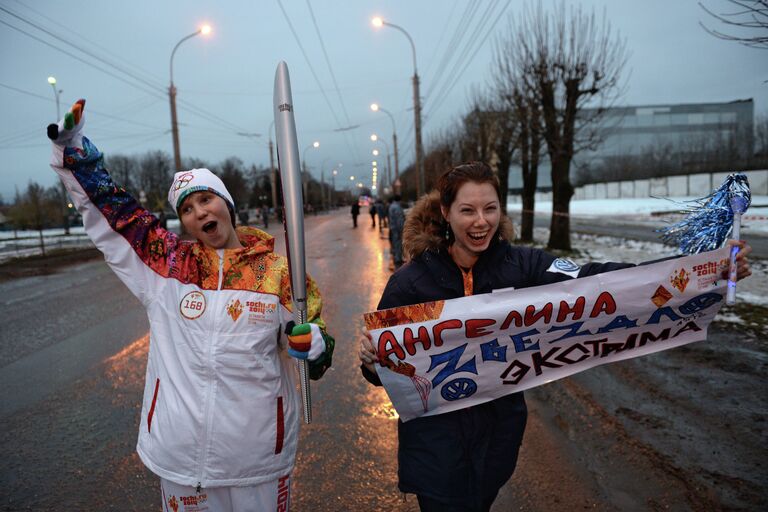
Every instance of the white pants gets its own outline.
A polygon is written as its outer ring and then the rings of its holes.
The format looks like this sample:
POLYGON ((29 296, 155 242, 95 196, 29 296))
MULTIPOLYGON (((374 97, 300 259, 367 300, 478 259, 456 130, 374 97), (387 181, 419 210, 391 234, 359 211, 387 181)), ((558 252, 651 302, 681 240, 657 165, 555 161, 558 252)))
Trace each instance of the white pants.
POLYGON ((161 478, 161 490, 163 502, 163 512, 288 512, 290 501, 290 474, 276 480, 248 487, 226 487, 204 488, 198 493, 195 487, 184 486, 161 478))

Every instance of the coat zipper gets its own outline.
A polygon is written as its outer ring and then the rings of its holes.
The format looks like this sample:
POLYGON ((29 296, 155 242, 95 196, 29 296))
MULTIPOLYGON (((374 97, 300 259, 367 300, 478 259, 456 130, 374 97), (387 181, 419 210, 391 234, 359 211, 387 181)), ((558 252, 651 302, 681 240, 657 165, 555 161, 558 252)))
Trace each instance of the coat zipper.
POLYGON ((204 470, 207 464, 209 423, 209 419, 213 385, 213 370, 212 357, 213 347, 216 341, 216 325, 218 317, 218 307, 219 297, 223 282, 224 256, 225 254, 223 249, 219 255, 219 266, 217 292, 214 298, 211 311, 214 316, 211 326, 211 332, 209 337, 208 352, 207 357, 209 382, 206 391, 203 421, 204 419, 202 442, 202 447, 203 451, 199 471, 199 480, 197 486, 197 492, 199 493, 202 487, 202 482, 204 478, 204 470))

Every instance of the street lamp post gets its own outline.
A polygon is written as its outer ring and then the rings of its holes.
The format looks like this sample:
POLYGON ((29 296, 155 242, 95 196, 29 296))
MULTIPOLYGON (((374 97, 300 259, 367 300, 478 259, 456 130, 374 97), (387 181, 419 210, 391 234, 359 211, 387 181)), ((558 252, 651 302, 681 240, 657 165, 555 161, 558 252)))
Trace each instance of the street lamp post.
POLYGON ((302 179, 304 202, 306 204, 308 197, 308 171, 306 163, 306 151, 311 148, 318 148, 320 145, 319 141, 315 141, 309 145, 303 150, 302 155, 302 166, 303 168, 302 179))
MULTIPOLYGON (((65 227, 65 235, 70 235, 70 221, 69 214, 72 207, 70 201, 69 201, 67 192, 63 183, 59 181, 59 186, 63 203, 63 219, 65 227)), ((56 105, 56 123, 61 119, 60 110, 60 90, 56 87, 57 81, 55 77, 49 76, 47 79, 48 83, 52 86, 54 93, 56 105)))
POLYGON ((169 93, 172 128, 172 134, 174 154, 174 163, 176 171, 181 170, 181 163, 179 139, 176 108, 176 89, 173 80, 173 59, 176 52, 180 45, 187 40, 200 34, 208 34, 211 30, 210 26, 205 25, 195 32, 184 37, 176 44, 172 51, 170 58, 170 78, 169 93))
POLYGON ((332 181, 331 188, 329 192, 329 204, 331 209, 335 208, 335 178, 338 174, 338 170, 333 168, 332 173, 331 179, 332 181))
POLYGON ((52 87, 54 92, 56 104, 56 123, 61 119, 60 110, 60 95, 59 97, 61 91, 56 87, 57 82, 55 77, 49 76, 47 80, 52 87))
POLYGON ((385 113, 390 119, 392 123, 393 135, 393 144, 395 163, 395 182, 397 182, 399 178, 399 164, 398 151, 396 129, 396 125, 393 117, 390 112, 379 105, 373 102, 370 107, 374 112, 381 111, 385 113))
POLYGON ((323 160, 321 167, 321 206, 322 210, 326 210, 326 203, 327 195, 325 192, 326 186, 324 178, 324 174, 326 165, 326 163, 332 158, 328 157, 323 160))
POLYGON ((413 83, 414 125, 415 139, 415 146, 417 178, 417 197, 426 192, 423 165, 423 152, 421 132, 421 109, 419 89, 419 77, 417 72, 416 53, 415 46, 411 37, 402 27, 388 22, 379 17, 374 17, 371 23, 376 27, 387 26, 398 30, 406 36, 412 48, 414 74, 412 79, 413 83))
POLYGON ((386 182, 391 185, 392 184, 391 177, 391 166, 390 149, 388 145, 384 139, 380 138, 375 134, 372 134, 370 138, 373 142, 380 142, 384 144, 387 152, 387 171, 386 182))
POLYGON ((277 197, 277 176, 276 169, 274 165, 273 148, 272 131, 274 127, 274 121, 272 121, 269 126, 268 133, 269 140, 268 142, 270 162, 270 178, 272 201, 272 205, 276 212, 278 208, 277 197))

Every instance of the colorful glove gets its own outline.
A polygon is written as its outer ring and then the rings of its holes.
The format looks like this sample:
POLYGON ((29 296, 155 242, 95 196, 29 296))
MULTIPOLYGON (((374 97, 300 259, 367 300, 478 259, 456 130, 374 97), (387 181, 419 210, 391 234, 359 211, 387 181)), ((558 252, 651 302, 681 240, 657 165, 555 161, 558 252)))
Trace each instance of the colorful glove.
POLYGON ((47 131, 48 138, 53 142, 53 154, 51 164, 56 167, 63 167, 63 156, 64 148, 71 147, 82 149, 82 132, 85 122, 84 110, 85 104, 85 99, 80 99, 72 105, 70 110, 59 123, 48 124, 47 131))
POLYGON ((326 348, 326 345, 321 330, 318 325, 312 323, 296 324, 291 320, 286 327, 286 332, 289 344, 288 353, 295 358, 313 361, 322 355, 326 348))

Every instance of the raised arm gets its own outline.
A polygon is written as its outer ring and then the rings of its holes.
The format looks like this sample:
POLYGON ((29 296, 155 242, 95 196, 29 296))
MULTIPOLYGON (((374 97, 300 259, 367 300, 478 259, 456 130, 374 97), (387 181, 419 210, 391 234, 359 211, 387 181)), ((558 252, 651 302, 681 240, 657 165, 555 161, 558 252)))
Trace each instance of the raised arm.
POLYGON ((161 228, 158 220, 138 203, 125 189, 116 185, 104 167, 103 155, 82 133, 85 122, 85 99, 76 102, 60 123, 48 125, 48 137, 53 141, 51 166, 58 174, 83 218, 85 230, 113 270, 132 292, 145 304, 152 301, 158 288, 171 273, 171 267, 184 259, 191 246, 180 242, 178 236, 161 228))

